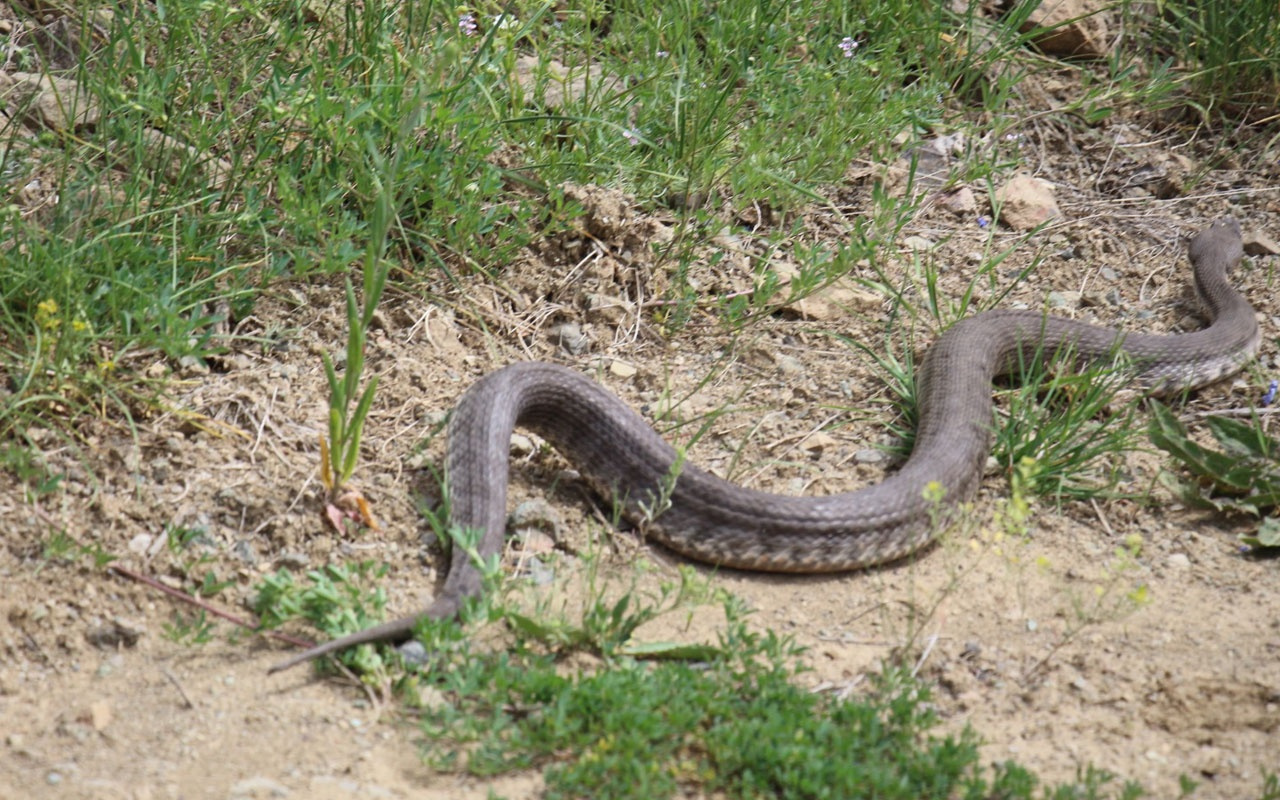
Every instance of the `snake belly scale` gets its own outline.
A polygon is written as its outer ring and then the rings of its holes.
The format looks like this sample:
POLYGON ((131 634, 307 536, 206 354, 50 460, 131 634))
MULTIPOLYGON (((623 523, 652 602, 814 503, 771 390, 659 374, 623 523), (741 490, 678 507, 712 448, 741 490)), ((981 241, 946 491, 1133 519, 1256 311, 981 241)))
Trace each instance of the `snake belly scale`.
MULTIPOLYGON (((918 425, 913 452, 901 469, 876 486, 825 497, 780 496, 737 486, 689 464, 680 469, 672 487, 669 477, 679 454, 638 414, 596 382, 570 369, 546 363, 517 363, 483 377, 466 392, 451 415, 447 462, 451 525, 481 531, 479 553, 486 558, 501 551, 505 529, 510 435, 518 425, 535 431, 559 450, 597 490, 619 503, 628 519, 644 521, 645 534, 687 557, 715 565, 761 571, 807 573, 846 571, 897 560, 924 546, 935 534, 925 488, 934 481, 941 485, 945 503, 961 503, 975 495, 990 445, 993 408, 991 380, 1037 352, 1051 353, 1067 348, 1081 362, 1123 358, 1137 383, 1153 393, 1167 394, 1206 385, 1238 371, 1258 350, 1261 335, 1252 306, 1229 284, 1228 273, 1243 255, 1239 223, 1226 217, 1198 233, 1188 244, 1196 290, 1211 324, 1201 331, 1172 335, 1130 333, 1030 311, 993 310, 957 322, 929 348, 917 378, 918 425), (666 486, 670 506, 651 520, 646 510, 666 486)), ((455 547, 449 573, 436 600, 424 611, 318 645, 271 668, 273 672, 358 643, 408 638, 420 617, 455 617, 463 600, 481 591, 481 576, 461 548, 455 547)))

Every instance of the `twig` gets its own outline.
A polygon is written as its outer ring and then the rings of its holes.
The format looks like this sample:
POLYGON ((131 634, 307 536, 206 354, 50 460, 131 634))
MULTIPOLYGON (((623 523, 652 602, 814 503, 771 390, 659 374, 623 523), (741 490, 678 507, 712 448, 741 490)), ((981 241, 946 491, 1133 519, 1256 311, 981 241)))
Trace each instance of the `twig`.
POLYGON ((1114 537, 1115 533, 1106 516, 1094 498, 1090 498, 1090 504, 1101 524, 1109 537, 1114 537))
POLYGON ((923 666, 931 653, 938 640, 939 636, 936 633, 927 637, 927 644, 917 662, 910 673, 913 678, 917 677, 920 670, 923 666))
POLYGON ((261 631, 257 625, 218 608, 185 592, 171 588, 150 577, 114 564, 109 566, 109 570, 123 577, 139 582, 156 589, 174 598, 200 608, 213 615, 231 622, 237 625, 298 647, 308 648, 314 646, 312 642, 275 631, 261 631))
POLYGON ((173 685, 178 692, 189 709, 196 709, 195 704, 185 691, 184 688, 171 670, 166 667, 160 669, 165 676, 173 685))

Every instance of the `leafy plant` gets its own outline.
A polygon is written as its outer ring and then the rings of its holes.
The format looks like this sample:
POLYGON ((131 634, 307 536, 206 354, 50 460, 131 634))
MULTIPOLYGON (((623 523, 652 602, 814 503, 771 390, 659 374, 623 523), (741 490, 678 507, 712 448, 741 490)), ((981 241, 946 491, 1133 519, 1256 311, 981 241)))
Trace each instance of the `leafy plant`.
MULTIPOLYGON (((657 798, 702 794, 734 798, 774 797, 811 798, 1032 797, 1040 782, 1013 762, 994 765, 989 774, 979 763, 976 735, 969 731, 938 737, 928 689, 903 670, 889 669, 872 676, 870 692, 847 700, 814 693, 796 685, 798 648, 788 639, 748 629, 740 605, 726 597, 724 607, 729 623, 718 645, 691 659, 646 662, 623 658, 602 669, 565 671, 565 651, 523 638, 501 651, 479 651, 474 637, 461 641, 451 634, 438 648, 430 639, 427 647, 448 656, 416 679, 434 687, 433 701, 422 709, 422 724, 429 744, 424 756, 436 770, 487 777, 517 770, 540 769, 548 797, 657 798)), ((1111 793, 1112 775, 1090 768, 1074 783, 1045 789, 1062 798, 1137 798, 1141 789, 1130 783, 1111 793)))
MULTIPOLYGON (((386 568, 366 561, 344 566, 328 566, 307 573, 305 582, 299 582, 292 573, 282 570, 262 581, 252 602, 253 609, 264 629, 272 629, 291 619, 300 618, 306 619, 330 637, 336 637, 369 627, 381 621, 386 604, 386 593, 376 582, 386 574, 386 568)), ((385 664, 375 648, 365 645, 340 654, 338 659, 359 672, 376 675, 385 672, 385 664)))
POLYGON ((1244 543, 1262 552, 1280 552, 1280 517, 1276 514, 1280 501, 1280 441, 1267 434, 1257 418, 1250 423, 1225 417, 1208 417, 1206 425, 1221 449, 1203 446, 1193 440, 1187 429, 1169 408, 1159 403, 1153 403, 1149 434, 1153 444, 1170 454, 1192 477, 1188 482, 1169 472, 1161 473, 1161 480, 1182 499, 1191 504, 1220 511, 1253 517, 1259 520, 1254 532, 1241 537, 1244 543))

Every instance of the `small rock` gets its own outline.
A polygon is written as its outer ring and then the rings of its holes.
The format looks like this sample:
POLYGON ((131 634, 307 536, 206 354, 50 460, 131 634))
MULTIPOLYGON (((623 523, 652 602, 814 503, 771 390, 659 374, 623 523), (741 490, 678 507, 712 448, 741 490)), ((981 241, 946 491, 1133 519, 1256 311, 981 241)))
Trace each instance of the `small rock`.
POLYGON ((1048 304, 1051 308, 1060 309, 1074 309, 1080 307, 1081 296, 1081 292, 1071 291, 1051 291, 1048 296, 1048 304))
POLYGON ((807 320, 827 321, 847 316, 850 310, 870 312, 880 308, 883 299, 873 292, 857 289, 842 282, 836 282, 784 307, 786 311, 807 320))
POLYGON ((995 196, 996 204, 1000 209, 1001 220, 1015 230, 1030 230, 1051 219, 1062 216, 1058 206, 1050 183, 1027 175, 1018 175, 999 188, 995 196))
POLYGON ((777 357, 777 368, 780 373, 784 375, 791 376, 799 375, 805 372, 805 368, 804 363, 796 357, 784 354, 777 357))
POLYGON ((800 448, 811 453, 820 453, 835 447, 839 444, 836 439, 823 431, 818 431, 807 437, 800 444, 800 448))
POLYGON ((145 555, 149 549, 153 541, 153 537, 149 534, 145 533, 139 533, 130 539, 127 545, 128 550, 133 553, 139 555, 145 555))
POLYGON ((924 237, 916 235, 906 237, 903 241, 903 245, 909 250, 914 251, 928 251, 935 247, 936 243, 924 237))
POLYGON ((876 464, 885 461, 885 455, 881 450, 870 448, 864 448, 856 451, 854 455, 854 460, 859 463, 866 464, 876 464))
POLYGON ((109 726, 112 720, 112 715, 111 704, 105 700, 101 700, 91 703, 86 713, 86 720, 96 731, 101 732, 109 726))
POLYGON ((536 450, 536 446, 531 438, 523 434, 517 433, 511 435, 509 446, 510 454, 514 456, 521 457, 527 456, 531 454, 536 450))
POLYGON ((1052 3, 1038 4, 1027 16, 1020 32, 1030 34, 1036 47, 1046 54, 1055 56, 1097 58, 1107 56, 1111 49, 1111 38, 1104 15, 1099 13, 1107 6, 1098 0, 1056 0, 1052 3))
POLYGON ((544 499, 537 498, 520 502, 508 517, 508 528, 518 535, 522 535, 529 531, 542 531, 550 534, 554 539, 558 539, 563 525, 561 517, 551 505, 544 499))
POLYGON ((180 368, 184 375, 189 376, 201 376, 209 374, 210 370, 207 364, 197 357, 189 355, 184 355, 179 358, 178 363, 180 368))
POLYGON ((411 639, 396 647, 397 651, 406 665, 420 667, 426 666, 430 657, 425 647, 419 640, 411 639))
POLYGON ((563 350, 571 355, 579 355, 586 350, 589 343, 589 337, 583 333, 581 326, 577 322, 567 321, 552 326, 548 331, 548 338, 563 350))
POLYGON ((950 212, 961 218, 968 218, 977 214, 978 207, 976 197, 973 191, 965 185, 953 191, 946 193, 942 196, 941 203, 950 212))
POLYGON ((277 568, 284 568, 293 571, 300 572, 306 570, 310 564, 310 558, 303 553, 294 551, 283 551, 276 557, 275 562, 277 568))
POLYGON ((616 359, 612 359, 609 366, 610 373, 617 377, 627 379, 634 377, 638 373, 638 368, 626 362, 616 359))
POLYGON ((525 565, 530 579, 535 586, 546 586, 551 584, 555 578, 555 573, 554 569, 539 558, 534 557, 527 560, 525 565))
POLYGON ((1184 553, 1173 553, 1167 557, 1166 564, 1170 567, 1176 569, 1189 569, 1191 566, 1191 562, 1188 556, 1184 553))
POLYGON ((516 529, 516 536, 520 539, 522 551, 526 553, 542 555, 554 552, 555 548, 555 541, 552 537, 538 529, 529 527, 516 529))
POLYGON ((25 121, 33 127, 43 127, 55 130, 70 130, 97 123, 100 117, 100 108, 96 100, 74 80, 21 72, 15 72, 10 74, 0 73, 0 103, 8 109, 21 109, 26 117, 25 121))
POLYGON ((1280 243, 1260 232, 1247 232, 1243 238, 1244 253, 1253 256, 1275 255, 1280 254, 1280 243))
POLYGON ((121 647, 133 647, 146 632, 145 626, 121 617, 115 617, 108 623, 89 629, 85 635, 88 642, 96 647, 104 649, 117 649, 121 647))

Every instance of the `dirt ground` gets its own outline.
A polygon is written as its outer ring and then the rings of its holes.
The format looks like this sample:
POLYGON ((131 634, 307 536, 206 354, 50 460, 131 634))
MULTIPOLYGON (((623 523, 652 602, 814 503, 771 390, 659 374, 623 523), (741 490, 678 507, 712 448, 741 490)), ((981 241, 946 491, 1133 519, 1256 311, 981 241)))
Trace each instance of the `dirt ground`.
MULTIPOLYGON (((290 648, 220 627, 207 645, 174 644, 164 627, 186 609, 154 590, 94 566, 90 558, 42 559, 55 532, 115 555, 123 566, 189 590, 181 569, 199 554, 219 579, 233 582, 215 601, 240 615, 256 581, 270 571, 368 559, 391 565, 385 584, 396 616, 426 604, 444 565, 415 506, 444 450, 438 424, 462 390, 485 372, 518 360, 547 359, 585 370, 652 418, 659 409, 686 420, 724 409, 690 451, 691 460, 761 490, 830 494, 877 482, 894 465, 867 452, 888 440, 884 385, 868 357, 837 338, 886 342, 890 305, 863 285, 839 287, 727 335, 716 319, 714 298, 749 288, 760 239, 747 214, 726 215, 726 231, 706 247, 728 255, 698 278, 705 303, 682 330, 666 333, 653 322, 665 274, 647 244, 671 237, 672 215, 640 211, 614 192, 580 186, 589 235, 557 237, 502 273, 505 284, 432 285, 389 294, 369 346, 368 369, 382 377, 357 478, 382 528, 339 538, 322 520, 317 440, 326 423, 321 353, 343 350, 343 306, 338 284, 280 284, 235 326, 230 352, 209 366, 182 367, 171 389, 169 413, 140 421, 134 434, 115 421, 85 421, 81 448, 32 430, 61 485, 45 495, 12 478, 0 484, 0 797, 122 798, 536 797, 538 777, 523 774, 490 782, 433 774, 420 764, 415 728, 374 693, 300 669, 268 677, 265 670, 290 648), (162 537, 166 525, 204 530, 191 551, 173 553, 162 537), (577 323, 583 349, 571 355, 561 323, 577 323)), ((710 579, 747 600, 757 623, 808 645, 813 687, 858 692, 858 680, 915 635, 913 655, 949 730, 970 724, 985 740, 984 761, 1015 759, 1050 781, 1068 780, 1089 763, 1143 783, 1154 797, 1176 797, 1180 773, 1201 783, 1198 798, 1256 797, 1263 768, 1277 769, 1275 735, 1280 727, 1280 584, 1276 563, 1242 556, 1237 524, 1182 507, 1156 487, 1156 503, 1036 504, 1029 540, 992 541, 989 513, 1008 492, 1008 478, 992 473, 978 499, 972 529, 906 563, 864 573, 812 578, 719 572, 710 579), (1132 613, 1102 613, 1081 627, 1076 610, 1146 585, 1150 601, 1132 613), (1129 564, 1114 551, 1137 533, 1143 546, 1129 564), (905 608, 931 609, 913 630, 905 608)), ((1067 297, 1056 313, 1132 329, 1187 331, 1197 325, 1182 236, 1228 212, 1255 233, 1280 233, 1274 157, 1219 165, 1194 184, 1185 178, 1209 166, 1177 130, 1131 122, 1069 133, 1043 119, 1027 131, 1026 163, 1055 185, 1064 218, 1027 240, 930 202, 891 245, 890 275, 902 276, 922 258, 941 267, 941 290, 956 298, 987 255, 1017 244, 998 272, 1005 281, 1039 254, 1036 273, 1000 304, 1040 308, 1051 290, 1067 297)), ((1197 393, 1180 413, 1249 407, 1276 373, 1274 257, 1250 258, 1237 276, 1264 324, 1263 354, 1246 374, 1197 393)), ((557 456, 539 451, 515 458, 512 502, 544 497, 562 518, 564 563, 599 526, 596 507, 557 456)), ((610 568, 622 576, 644 557, 668 575, 683 561, 622 531, 603 537, 610 568)), ((838 211, 852 218, 868 209, 871 176, 853 169, 838 211)), ((1125 489, 1149 488, 1162 459, 1138 454, 1127 466, 1125 489)), ((818 240, 841 233, 834 209, 808 211, 807 228, 818 240)), ((972 186, 986 214, 986 185, 972 186)))

